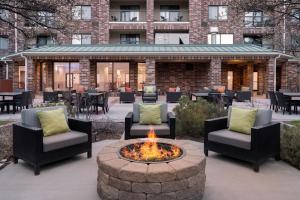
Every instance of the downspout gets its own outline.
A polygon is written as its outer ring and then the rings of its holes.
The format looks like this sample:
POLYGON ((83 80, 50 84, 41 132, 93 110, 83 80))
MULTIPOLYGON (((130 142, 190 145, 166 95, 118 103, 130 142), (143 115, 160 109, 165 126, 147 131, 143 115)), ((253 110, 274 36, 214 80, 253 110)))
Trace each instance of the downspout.
POLYGON ((22 53, 20 54, 23 59, 24 57, 25 63, 25 91, 28 90, 28 61, 27 57, 22 54, 24 53, 22 53))
POLYGON ((277 72, 277 58, 278 60, 281 56, 281 54, 279 55, 276 57, 275 56, 274 63, 274 91, 276 91, 276 84, 277 80, 276 82, 277 78, 276 80, 277 72))

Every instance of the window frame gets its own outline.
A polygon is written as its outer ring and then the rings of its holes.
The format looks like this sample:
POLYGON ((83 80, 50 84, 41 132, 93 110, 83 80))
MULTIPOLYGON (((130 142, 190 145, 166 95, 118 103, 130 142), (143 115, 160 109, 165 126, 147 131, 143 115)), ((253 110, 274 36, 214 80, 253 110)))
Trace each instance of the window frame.
MULTIPOLYGON (((218 34, 220 38, 219 39, 220 43, 212 44, 213 45, 218 45, 225 44, 223 43, 222 42, 222 35, 232 35, 232 43, 229 44, 234 44, 234 34, 232 33, 218 33, 216 34, 218 37, 218 34)), ((211 44, 211 39, 209 42, 209 34, 211 38, 213 34, 212 33, 208 33, 207 36, 207 43, 210 44, 211 44)), ((228 44, 228 43, 224 43, 226 44, 228 44)), ((217 40, 218 42, 218 39, 217 40)))
POLYGON ((128 44, 136 45, 140 44, 141 37, 140 34, 120 34, 120 44, 128 44), (135 36, 135 42, 133 43, 132 44, 130 40, 134 38, 132 37, 127 37, 129 36, 135 36), (123 36, 125 36, 125 40, 123 40, 123 36), (129 43, 128 42, 129 40, 129 43))
POLYGON ((0 36, 0 50, 8 50, 9 48, 9 40, 8 36, 0 36), (3 41, 4 40, 7 42, 3 43, 3 41), (3 47, 3 44, 7 45, 3 47))
POLYGON ((227 21, 228 19, 228 5, 209 5, 208 8, 208 20, 211 21, 227 21), (210 8, 217 8, 217 18, 215 19, 210 18, 210 8), (220 7, 226 7, 226 19, 221 19, 222 16, 220 14, 220 7))
POLYGON ((173 5, 160 5, 159 12, 160 17, 160 21, 164 22, 176 22, 181 21, 180 18, 181 17, 180 13, 180 5, 175 4, 173 5), (163 20, 164 17, 167 20, 163 20))
POLYGON ((79 20, 90 21, 92 18, 92 6, 90 5, 76 5, 72 7, 72 19, 75 20, 79 20), (90 12, 89 14, 89 18, 83 18, 84 14, 83 16, 83 9, 84 7, 89 8, 90 12), (76 14, 74 13, 78 14, 78 16, 76 15, 74 15, 76 14), (78 12, 79 10, 79 13, 77 13, 75 12, 78 12), (77 7, 78 9, 78 10, 76 9, 77 7))
POLYGON ((88 33, 76 33, 72 35, 72 45, 90 45, 92 44, 92 34, 88 33), (83 43, 84 38, 83 37, 85 36, 89 36, 90 38, 90 43, 83 43), (80 40, 80 44, 79 43, 75 43, 73 42, 76 36, 80 36, 78 40, 80 40))

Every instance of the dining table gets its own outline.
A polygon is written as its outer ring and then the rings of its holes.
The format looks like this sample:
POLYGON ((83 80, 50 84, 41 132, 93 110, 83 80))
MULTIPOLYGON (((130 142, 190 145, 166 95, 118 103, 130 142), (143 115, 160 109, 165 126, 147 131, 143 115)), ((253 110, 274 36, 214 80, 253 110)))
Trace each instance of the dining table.
POLYGON ((17 113, 16 112, 16 97, 20 96, 21 95, 23 94, 20 92, 0 92, 0 97, 3 97, 0 99, 2 99, 1 101, 5 103, 7 107, 7 112, 9 115, 10 108, 9 110, 10 102, 11 102, 13 106, 13 114, 17 113), (12 99, 7 100, 6 97, 11 97, 12 99))

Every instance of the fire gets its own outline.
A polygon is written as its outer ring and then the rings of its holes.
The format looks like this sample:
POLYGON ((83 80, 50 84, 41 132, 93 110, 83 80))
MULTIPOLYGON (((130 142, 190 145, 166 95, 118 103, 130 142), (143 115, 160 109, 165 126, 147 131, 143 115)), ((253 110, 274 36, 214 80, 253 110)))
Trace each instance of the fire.
POLYGON ((166 144, 157 142, 157 137, 153 128, 152 127, 148 133, 148 138, 146 142, 140 143, 136 143, 132 145, 122 148, 121 153, 124 157, 134 160, 141 161, 157 161, 168 160, 176 158, 180 156, 182 152, 181 149, 176 146, 170 144, 166 144))

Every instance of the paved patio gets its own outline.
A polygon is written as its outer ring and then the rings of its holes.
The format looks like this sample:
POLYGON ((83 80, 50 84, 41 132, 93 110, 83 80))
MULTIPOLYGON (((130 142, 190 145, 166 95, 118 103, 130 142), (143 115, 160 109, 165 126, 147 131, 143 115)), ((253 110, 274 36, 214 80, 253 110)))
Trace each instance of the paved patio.
MULTIPOLYGON (((98 115, 92 114, 91 119, 99 121, 108 119, 117 122, 124 122, 126 114, 131 111, 132 111, 132 104, 129 103, 125 104, 120 104, 119 102, 119 98, 117 97, 110 97, 109 100, 109 107, 110 109, 108 113, 104 115, 101 111, 100 111, 98 115)), ((257 108, 269 108, 269 104, 270 104, 269 100, 261 97, 258 97, 253 99, 253 105, 249 102, 244 103, 234 102, 233 103, 234 106, 245 107, 249 107, 253 106, 257 108)), ((291 114, 290 116, 287 112, 284 116, 281 111, 277 112, 273 112, 273 121, 282 122, 282 121, 299 120, 300 118, 300 114, 291 114)), ((0 120, 8 120, 19 121, 21 117, 20 116, 20 112, 13 114, 0 113, 0 120)), ((168 110, 171 112, 177 104, 175 103, 168 103, 168 110)), ((38 96, 34 101, 34 104, 40 104, 42 101, 41 97, 38 96)), ((159 98, 158 102, 166 102, 165 98, 167 98, 164 96, 159 96, 159 98)), ((136 97, 136 102, 142 102, 141 97, 136 97)), ((85 116, 86 115, 82 115, 79 117, 84 118, 85 116)))
MULTIPOLYGON (((96 156, 102 147, 115 141, 107 140, 101 142, 93 143, 93 155, 92 159, 87 159, 85 154, 78 156, 43 167, 39 176, 34 176, 33 171, 28 165, 21 161, 17 165, 13 164, 8 165, 7 167, 0 171, 0 199, 7 200, 46 200, 61 199, 80 200, 85 199, 94 200, 99 199, 96 190, 97 167, 96 160, 96 156)), ((235 199, 252 200, 298 200, 300 195, 300 171, 281 161, 270 160, 260 167, 260 173, 255 173, 250 166, 246 163, 224 157, 211 152, 207 160, 206 173, 207 176, 204 200, 231 200, 235 199)), ((200 142, 196 144, 203 146, 200 142)))

